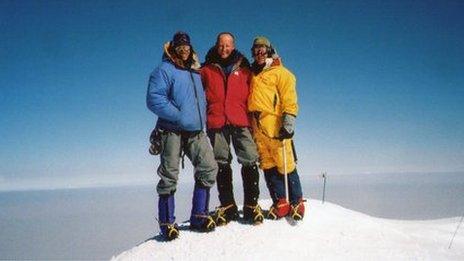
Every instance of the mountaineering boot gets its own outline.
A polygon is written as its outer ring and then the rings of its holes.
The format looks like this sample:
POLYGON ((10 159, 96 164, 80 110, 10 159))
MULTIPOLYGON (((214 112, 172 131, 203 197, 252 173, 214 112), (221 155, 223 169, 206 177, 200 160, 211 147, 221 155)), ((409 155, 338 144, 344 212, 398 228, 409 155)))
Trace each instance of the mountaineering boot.
POLYGON ((270 170, 274 170, 268 172, 269 182, 273 192, 275 200, 273 198, 273 204, 269 210, 267 214, 267 218, 273 220, 278 219, 285 216, 289 213, 290 209, 290 205, 285 196, 285 183, 284 176, 277 171, 277 167, 270 170))
POLYGON ((232 170, 230 164, 219 164, 219 170, 217 176, 217 182, 218 194, 221 205, 217 208, 214 217, 215 222, 218 226, 226 224, 233 220, 237 220, 239 216, 237 207, 235 202, 233 193, 232 174, 232 170))
POLYGON ((214 220, 217 226, 222 226, 227 224, 231 221, 235 221, 238 220, 239 216, 238 209, 236 205, 234 204, 228 204, 230 205, 217 207, 214 216, 214 220))
POLYGON ((296 202, 298 203, 292 203, 290 213, 291 218, 292 218, 297 221, 302 220, 304 216, 305 208, 304 204, 305 200, 302 198, 301 198, 296 202))
POLYGON ((275 220, 279 219, 288 215, 290 211, 290 205, 288 201, 284 198, 280 198, 276 203, 272 205, 268 212, 267 217, 268 219, 275 220))
POLYGON ((175 222, 175 218, 174 214, 175 208, 174 194, 169 194, 167 195, 159 195, 158 210, 158 220, 160 228, 161 234, 165 240, 170 241, 177 238, 179 235, 179 230, 177 225, 175 222))
POLYGON ((205 187, 196 182, 193 194, 192 203, 192 208, 190 220, 190 229, 194 231, 201 232, 210 232, 214 230, 216 226, 215 222, 208 212, 209 199, 210 195, 210 188, 205 187))
POLYGON ((264 218, 261 208, 258 203, 259 193, 259 174, 257 166, 255 164, 248 166, 242 166, 241 173, 243 182, 244 192, 244 208, 243 206, 244 220, 247 222, 252 224, 257 225, 262 223, 264 218))
POLYGON ((258 225, 263 223, 264 217, 261 207, 260 208, 259 204, 255 204, 257 205, 245 205, 243 209, 244 216, 244 220, 248 223, 255 225, 258 225))
POLYGON ((274 204, 277 202, 277 198, 276 198, 274 189, 272 185, 271 178, 272 174, 273 176, 275 172, 276 174, 277 168, 275 167, 273 168, 264 170, 264 174, 266 185, 268 189, 269 193, 273 203, 274 204))

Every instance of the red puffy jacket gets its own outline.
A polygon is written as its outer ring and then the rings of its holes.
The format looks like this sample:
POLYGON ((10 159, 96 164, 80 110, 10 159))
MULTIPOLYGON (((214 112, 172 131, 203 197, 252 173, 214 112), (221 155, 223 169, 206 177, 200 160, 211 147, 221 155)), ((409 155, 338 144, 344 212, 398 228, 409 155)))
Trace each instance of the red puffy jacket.
POLYGON ((247 103, 249 91, 249 84, 251 75, 248 62, 244 56, 239 53, 238 58, 234 64, 231 72, 227 78, 220 65, 216 63, 208 63, 208 58, 205 66, 201 69, 201 74, 203 85, 205 89, 207 104, 207 125, 208 129, 212 129, 221 128, 226 125, 231 125, 241 127, 250 127, 247 111, 247 103))

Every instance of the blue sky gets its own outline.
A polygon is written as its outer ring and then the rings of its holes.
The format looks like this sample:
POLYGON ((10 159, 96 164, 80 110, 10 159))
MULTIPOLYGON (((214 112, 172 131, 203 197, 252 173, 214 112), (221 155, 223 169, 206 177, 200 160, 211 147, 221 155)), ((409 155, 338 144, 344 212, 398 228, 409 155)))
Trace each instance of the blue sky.
POLYGON ((323 171, 335 174, 392 172, 431 172, 464 171, 464 51, 464 3, 460 1, 314 1, 308 3, 287 3, 283 1, 268 1, 257 3, 250 1, 170 1, 171 3, 111 1, 0 1, 0 112, 0 188, 6 189, 29 184, 67 184, 98 184, 110 181, 156 181, 154 169, 158 161, 147 154, 148 136, 156 118, 144 105, 148 74, 160 62, 163 42, 169 41, 176 30, 184 30, 190 34, 195 49, 202 59, 220 31, 229 31, 235 34, 237 48, 250 58, 250 45, 256 35, 265 35, 275 45, 285 64, 297 77, 300 111, 297 123, 296 141, 301 175, 315 175, 323 171))

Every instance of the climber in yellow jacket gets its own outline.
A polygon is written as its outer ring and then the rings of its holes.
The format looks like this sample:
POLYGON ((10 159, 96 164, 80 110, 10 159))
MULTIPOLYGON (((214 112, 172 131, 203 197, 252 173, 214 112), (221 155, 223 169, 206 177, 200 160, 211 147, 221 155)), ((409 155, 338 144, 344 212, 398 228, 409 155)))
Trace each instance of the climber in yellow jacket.
POLYGON ((248 108, 252 116, 253 135, 257 146, 260 158, 260 168, 264 171, 266 183, 273 201, 273 204, 269 211, 268 218, 277 219, 289 215, 296 220, 302 219, 304 215, 304 206, 301 185, 296 168, 296 156, 292 139, 295 127, 295 120, 298 113, 296 86, 296 78, 289 70, 282 65, 281 60, 267 38, 260 36, 254 39, 251 50, 254 61, 251 68, 252 72, 248 102, 248 108), (288 174, 289 203, 285 196, 284 171, 288 174), (283 151, 285 145, 285 158, 283 151))

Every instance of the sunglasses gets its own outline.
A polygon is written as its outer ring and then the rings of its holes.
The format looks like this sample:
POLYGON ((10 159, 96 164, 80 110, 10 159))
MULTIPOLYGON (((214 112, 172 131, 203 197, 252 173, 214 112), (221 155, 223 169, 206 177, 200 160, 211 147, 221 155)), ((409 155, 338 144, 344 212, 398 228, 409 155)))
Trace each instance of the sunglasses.
POLYGON ((182 52, 180 51, 187 52, 191 50, 191 47, 188 45, 182 45, 175 48, 176 53, 177 52, 182 52))
POLYGON ((266 52, 268 51, 268 47, 264 45, 254 45, 252 48, 253 54, 256 54, 266 52))

